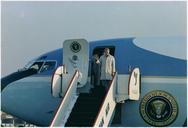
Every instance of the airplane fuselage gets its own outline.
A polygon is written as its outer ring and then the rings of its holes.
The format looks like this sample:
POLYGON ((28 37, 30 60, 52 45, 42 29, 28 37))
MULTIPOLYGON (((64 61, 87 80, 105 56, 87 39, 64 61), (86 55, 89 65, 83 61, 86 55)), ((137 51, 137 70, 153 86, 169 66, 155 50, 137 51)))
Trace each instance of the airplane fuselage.
MULTIPOLYGON (((115 57, 116 63, 116 69, 118 73, 118 84, 128 86, 129 76, 132 69, 139 66, 141 73, 141 93, 140 100, 134 101, 129 100, 124 103, 119 103, 114 114, 114 120, 111 125, 114 126, 181 126, 184 124, 187 117, 187 101, 186 97, 187 93, 186 72, 186 60, 180 57, 175 56, 171 56, 142 48, 136 45, 135 38, 124 38, 118 39, 96 41, 90 42, 89 49, 90 62, 94 53, 102 56, 104 47, 110 48, 111 54, 115 57)), ((37 62, 41 64, 41 66, 37 73, 14 81, 8 84, 1 93, 2 101, 2 109, 3 111, 23 119, 28 122, 41 126, 49 126, 50 123, 59 103, 61 102, 61 98, 54 98, 51 94, 51 83, 52 75, 55 69, 63 64, 63 50, 62 48, 42 55, 32 62, 31 65, 37 62), (49 63, 54 67, 49 70, 44 70, 44 66, 49 63)), ((89 78, 90 76, 90 68, 89 70, 89 78)))

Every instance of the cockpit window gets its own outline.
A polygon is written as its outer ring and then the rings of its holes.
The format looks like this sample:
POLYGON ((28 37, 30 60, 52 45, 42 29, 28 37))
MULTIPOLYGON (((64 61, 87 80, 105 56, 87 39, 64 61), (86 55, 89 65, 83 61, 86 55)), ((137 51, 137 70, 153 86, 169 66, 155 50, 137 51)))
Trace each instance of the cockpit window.
POLYGON ((49 61, 45 62, 45 63, 42 67, 40 72, 49 71, 54 69, 56 64, 56 62, 54 61, 49 61))
POLYGON ((24 67, 23 69, 29 69, 34 62, 33 61, 29 61, 24 67))
POLYGON ((38 71, 39 71, 41 67, 43 64, 43 62, 35 62, 30 68, 30 69, 34 69, 38 71))

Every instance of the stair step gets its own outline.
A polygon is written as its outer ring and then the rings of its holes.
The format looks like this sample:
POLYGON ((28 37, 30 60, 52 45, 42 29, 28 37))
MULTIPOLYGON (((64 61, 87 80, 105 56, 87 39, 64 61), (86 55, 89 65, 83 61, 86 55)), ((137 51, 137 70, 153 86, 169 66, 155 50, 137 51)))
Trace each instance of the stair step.
POLYGON ((79 97, 78 100, 79 102, 79 100, 92 101, 100 100, 104 98, 104 96, 98 96, 100 95, 97 96, 93 95, 91 96, 79 97))
MULTIPOLYGON (((91 116, 96 115, 96 113, 92 112, 94 113, 91 112, 89 113, 72 113, 71 116, 85 116, 86 117, 82 117, 80 118, 84 118, 93 117, 91 116)), ((77 118, 79 117, 75 117, 77 118)))
POLYGON ((85 122, 90 121, 91 121, 95 119, 95 117, 91 116, 86 116, 88 117, 84 116, 86 117, 75 118, 77 117, 72 117, 69 119, 68 120, 73 122, 80 121, 87 121, 85 122))
POLYGON ((92 112, 90 111, 95 112, 99 110, 99 108, 97 107, 91 107, 93 108, 89 107, 82 107, 80 106, 76 108, 73 108, 72 112, 79 112, 77 111, 82 112, 92 112))
POLYGON ((83 120, 87 120, 95 118, 95 116, 98 114, 93 114, 85 115, 81 115, 73 114, 70 118, 69 120, 83 120), (79 116, 79 119, 78 118, 77 116, 79 116))
POLYGON ((68 120, 65 126, 67 125, 71 126, 77 125, 75 126, 79 125, 78 126, 86 124, 84 125, 88 126, 89 126, 89 125, 94 123, 95 119, 96 118, 86 117, 88 118, 84 117, 79 117, 81 118, 74 118, 68 119, 68 120), (73 124, 74 124, 75 125, 73 125, 73 124))
POLYGON ((83 123, 87 122, 88 123, 94 123, 95 119, 96 118, 92 118, 86 119, 88 118, 82 118, 78 119, 74 118, 75 119, 70 119, 67 121, 67 125, 69 123, 79 123, 83 122, 83 123))
POLYGON ((76 103, 80 103, 87 104, 88 102, 88 104, 101 102, 102 100, 103 99, 91 100, 93 99, 89 100, 90 99, 87 100, 83 99, 79 100, 79 98, 76 103))
POLYGON ((80 97, 77 99, 82 100, 99 100, 103 97, 101 96, 92 96, 94 95, 90 96, 80 97))
POLYGON ((90 126, 94 124, 94 121, 89 121, 91 122, 85 121, 78 121, 76 122, 70 121, 66 123, 65 126, 90 126))
POLYGON ((70 119, 72 120, 68 120, 66 124, 70 124, 75 123, 80 124, 83 123, 81 124, 88 123, 89 124, 94 123, 95 119, 78 119, 80 120, 74 119, 70 119))
POLYGON ((100 103, 82 103, 84 102, 75 104, 75 107, 80 107, 78 108, 82 107, 86 108, 86 107, 90 108, 91 106, 91 108, 100 106, 100 103))
POLYGON ((81 110, 76 111, 76 109, 72 111, 72 113, 77 114, 85 114, 96 113, 97 110, 99 109, 95 109, 96 111, 89 111, 90 110, 86 111, 79 111, 81 110))
POLYGON ((67 124, 64 126, 69 127, 90 127, 94 124, 89 122, 84 122, 76 123, 72 122, 67 124))

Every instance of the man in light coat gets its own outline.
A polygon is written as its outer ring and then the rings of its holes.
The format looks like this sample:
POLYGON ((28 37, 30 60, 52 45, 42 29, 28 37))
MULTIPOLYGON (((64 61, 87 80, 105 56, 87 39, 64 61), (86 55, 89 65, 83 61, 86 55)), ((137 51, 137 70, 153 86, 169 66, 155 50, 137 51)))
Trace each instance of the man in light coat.
POLYGON ((107 89, 109 85, 111 80, 112 80, 113 75, 115 75, 115 60, 113 56, 111 55, 110 54, 110 50, 109 48, 105 48, 104 51, 104 55, 101 56, 99 62, 100 60, 101 70, 101 75, 100 79, 102 83, 102 87, 103 86, 107 89))

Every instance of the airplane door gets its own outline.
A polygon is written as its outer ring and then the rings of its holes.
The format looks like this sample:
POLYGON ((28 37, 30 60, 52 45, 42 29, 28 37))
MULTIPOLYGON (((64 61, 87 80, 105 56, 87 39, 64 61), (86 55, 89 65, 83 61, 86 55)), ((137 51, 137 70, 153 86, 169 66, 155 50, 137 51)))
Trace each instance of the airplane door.
POLYGON ((128 88, 129 88, 128 92, 129 90, 128 95, 129 93, 129 99, 134 100, 139 100, 140 94, 140 84, 141 86, 140 78, 141 80, 140 75, 141 77, 139 68, 134 68, 132 71, 131 75, 130 73, 128 88))
POLYGON ((79 70, 80 74, 79 74, 81 79, 80 79, 78 87, 81 87, 85 85, 87 81, 88 74, 89 60, 89 46, 88 42, 84 39, 74 39, 70 40, 65 40, 63 44, 63 64, 65 67, 68 74, 74 74, 75 70, 79 70))

